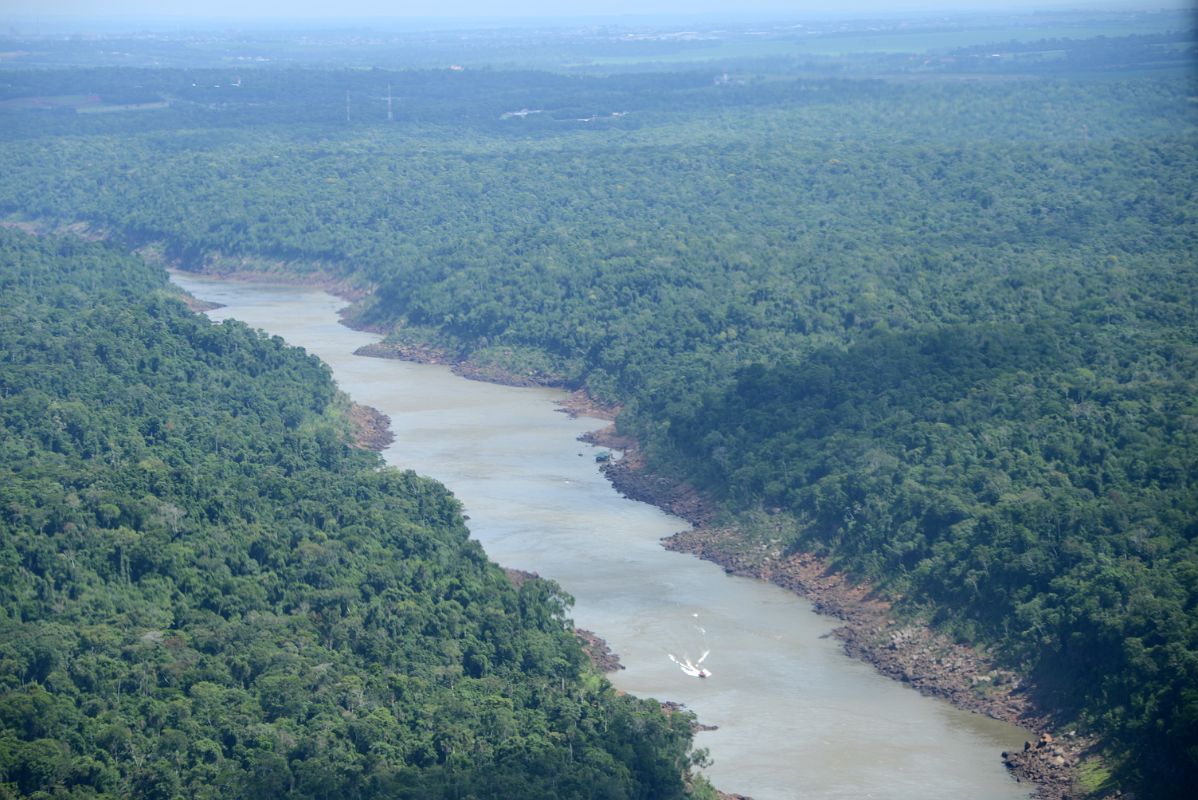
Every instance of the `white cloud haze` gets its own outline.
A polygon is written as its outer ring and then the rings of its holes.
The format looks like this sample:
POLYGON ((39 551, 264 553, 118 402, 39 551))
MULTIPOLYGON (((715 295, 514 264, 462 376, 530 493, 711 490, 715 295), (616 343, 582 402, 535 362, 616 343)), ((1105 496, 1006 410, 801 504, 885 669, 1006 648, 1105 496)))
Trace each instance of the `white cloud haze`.
POLYGON ((0 16, 110 18, 250 19, 459 18, 513 18, 636 15, 805 16, 891 14, 909 11, 988 11, 1050 9, 1175 8, 1189 5, 1185 0, 995 0, 769 0, 566 0, 505 0, 499 3, 482 0, 232 0, 174 2, 158 0, 5 0, 0 16))

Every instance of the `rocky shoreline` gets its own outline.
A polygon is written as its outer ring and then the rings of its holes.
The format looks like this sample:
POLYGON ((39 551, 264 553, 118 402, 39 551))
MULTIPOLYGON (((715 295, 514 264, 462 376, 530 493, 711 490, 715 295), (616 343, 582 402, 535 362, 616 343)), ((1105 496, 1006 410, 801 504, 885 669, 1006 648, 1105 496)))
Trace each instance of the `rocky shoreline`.
MULTIPOLYGON (((584 417, 595 418, 608 421, 614 421, 620 410, 618 406, 602 403, 594 400, 582 389, 571 391, 564 400, 557 401, 559 406, 557 410, 573 418, 584 417)), ((619 449, 626 449, 622 445, 619 449)))
POLYGON ((362 346, 354 351, 354 355, 368 357, 400 360, 423 364, 442 364, 455 365, 455 361, 444 352, 432 346, 392 343, 382 341, 362 346))
POLYGON ((865 583, 851 581, 817 556, 807 553, 785 553, 778 545, 751 541, 734 528, 714 526, 712 506, 694 488, 647 471, 640 453, 626 438, 616 437, 614 427, 582 437, 586 441, 613 447, 626 446, 624 458, 604 464, 603 470, 616 489, 629 498, 651 503, 692 523, 696 527, 665 538, 662 545, 671 550, 689 553, 722 566, 726 573, 768 581, 811 601, 815 610, 844 622, 833 632, 850 656, 870 663, 883 674, 908 685, 925 695, 942 698, 960 708, 1012 723, 1035 732, 1037 742, 1028 741, 1021 752, 1002 752, 1002 760, 1016 781, 1035 784, 1034 796, 1043 800, 1067 800, 1083 796, 1077 786, 1077 767, 1093 742, 1071 734, 1053 739, 1048 718, 1033 704, 1028 687, 1019 675, 999 667, 984 649, 964 646, 922 624, 903 620, 893 610, 891 602, 865 583))
POLYGON ((328 264, 285 260, 265 257, 241 257, 218 253, 206 255, 199 266, 185 267, 179 262, 168 259, 163 253, 161 243, 151 243, 135 248, 134 252, 150 263, 157 263, 168 269, 194 275, 232 281, 268 283, 278 285, 317 288, 353 303, 368 296, 373 289, 355 283, 328 270, 328 264))
POLYGON ((604 463, 602 470, 609 481, 624 497, 648 503, 689 522, 698 529, 706 529, 713 521, 714 513, 710 503, 694 487, 648 471, 635 439, 619 434, 614 424, 603 429, 585 434, 578 440, 623 452, 623 457, 604 463))
POLYGON ((355 446, 377 452, 381 452, 396 440, 390 426, 390 417, 374 408, 351 401, 349 417, 351 423, 355 446))
POLYGON ((1066 741, 1056 740, 1049 733, 1042 733, 1035 744, 1025 741, 1022 751, 1002 752, 1004 764, 1018 780, 1034 783, 1038 788, 1037 795, 1042 797, 1059 798, 1077 797, 1081 794, 1076 789, 1076 775, 1082 755, 1089 743, 1068 734, 1066 741))
POLYGON ((618 655, 613 651, 605 640, 593 632, 585 629, 575 628, 574 633, 582 644, 584 652, 598 671, 605 674, 625 669, 618 655))
MULTIPOLYGON (((449 366, 453 373, 466 379, 515 387, 545 387, 562 388, 562 382, 555 376, 539 372, 517 373, 492 364, 480 364, 468 359, 457 358, 441 348, 423 343, 408 343, 382 341, 362 346, 354 351, 354 355, 369 357, 393 359, 425 364, 440 364, 449 366)), ((356 329, 366 330, 359 326, 351 325, 343 317, 343 322, 356 329)), ((597 404, 590 404, 597 409, 601 407, 597 404)))

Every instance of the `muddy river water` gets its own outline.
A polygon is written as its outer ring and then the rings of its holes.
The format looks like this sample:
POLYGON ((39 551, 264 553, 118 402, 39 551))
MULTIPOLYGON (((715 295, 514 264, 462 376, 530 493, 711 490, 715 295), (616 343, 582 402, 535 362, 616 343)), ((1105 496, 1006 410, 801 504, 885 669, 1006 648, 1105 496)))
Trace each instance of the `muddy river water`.
POLYGON ((208 315, 215 320, 236 318, 307 349, 329 364, 340 387, 356 400, 389 414, 397 441, 383 454, 389 463, 433 477, 447 485, 464 504, 471 531, 494 561, 554 579, 575 598, 574 623, 605 638, 627 668, 610 676, 616 687, 639 695, 683 703, 715 730, 697 735, 697 746, 708 748, 714 764, 704 771, 719 788, 765 800, 800 798, 992 799, 1027 798, 1027 789, 1007 776, 998 753, 1020 746, 1027 734, 1017 728, 957 709, 878 675, 870 666, 847 658, 829 634, 836 623, 813 612, 807 602, 769 584, 726 576, 719 566, 661 548, 658 540, 688 525, 650 506, 620 497, 599 473, 594 449, 575 438, 605 423, 558 413, 558 391, 507 387, 466 380, 441 367, 354 356, 353 351, 379 337, 340 326, 336 312, 345 302, 315 289, 204 279, 176 274, 175 280, 199 298, 224 304, 208 315), (668 656, 697 658, 707 649, 708 679, 688 678, 668 656))

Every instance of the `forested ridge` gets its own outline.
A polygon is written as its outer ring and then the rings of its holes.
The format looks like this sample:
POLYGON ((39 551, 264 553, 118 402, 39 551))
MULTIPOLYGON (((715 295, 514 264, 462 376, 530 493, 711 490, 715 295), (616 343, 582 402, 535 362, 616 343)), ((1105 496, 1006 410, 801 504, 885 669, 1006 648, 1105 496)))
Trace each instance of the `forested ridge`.
MULTIPOLYGON (((750 535, 784 536, 783 545, 822 552, 841 568, 890 590, 904 612, 986 645, 1030 678, 1061 721, 1101 735, 1120 780, 1158 796, 1184 796, 1198 774, 1198 583, 1195 402, 1198 391, 1194 80, 1190 73, 1071 72, 1057 62, 1048 75, 970 81, 904 74, 885 80, 735 73, 727 83, 692 73, 584 78, 501 72, 354 73, 365 98, 345 120, 344 73, 264 77, 290 92, 239 103, 222 80, 190 87, 191 73, 96 73, 110 83, 145 78, 176 87, 183 101, 135 135, 120 118, 16 117, 0 150, 11 171, 0 185, 0 209, 29 218, 88 222, 153 255, 196 269, 321 269, 374 289, 351 313, 358 322, 390 328, 392 341, 425 345, 624 404, 620 427, 640 438, 654 468, 709 490, 750 535), (381 122, 387 83, 415 86, 392 126, 381 122)), ((1094 40, 1086 58, 1120 45, 1094 40)))
POLYGON ((167 287, 165 273, 107 245, 0 232, 0 420, 0 536, 0 797, 495 797, 683 797, 692 718, 616 692, 587 665, 565 616, 570 600, 553 583, 535 578, 516 588, 468 536, 457 501, 438 483, 383 466, 378 455, 350 447, 344 403, 320 361, 236 322, 214 325, 187 310, 167 287))

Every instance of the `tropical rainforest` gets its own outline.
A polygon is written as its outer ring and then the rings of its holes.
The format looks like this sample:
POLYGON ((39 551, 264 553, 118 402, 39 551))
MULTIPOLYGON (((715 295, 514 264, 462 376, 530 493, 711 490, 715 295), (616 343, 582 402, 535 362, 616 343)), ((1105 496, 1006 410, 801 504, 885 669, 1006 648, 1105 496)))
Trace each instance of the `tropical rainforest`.
MULTIPOLYGON (((1041 701, 1062 720, 1100 736, 1119 782, 1157 796, 1184 796, 1198 778, 1198 163, 1192 33, 1012 42, 926 56, 745 60, 724 68, 562 70, 257 68, 11 70, 3 73, 0 208, 17 227, 69 227, 189 270, 320 273, 362 289, 350 320, 390 331, 392 344, 432 347, 527 379, 573 387, 622 407, 618 425, 640 440, 654 469, 704 488, 747 536, 776 536, 888 591, 904 612, 995 651, 1039 688, 1041 701), (83 106, 32 107, 33 97, 90 97, 83 106)), ((561 595, 543 582, 515 591, 481 560, 444 492, 344 448, 331 391, 317 366, 252 333, 191 322, 130 259, 118 276, 86 271, 58 286, 16 269, 5 262, 6 334, 6 412, 6 623, 22 634, 6 635, 8 777, 24 791, 61 770, 79 785, 157 780, 246 788, 263 779, 311 794, 317 775, 289 770, 287 753, 319 753, 352 791, 534 775, 572 787, 609 774, 630 797, 676 794, 688 758, 678 724, 586 681, 561 624, 561 595), (174 762, 152 749, 151 726, 211 747, 174 762), (205 717, 205 692, 230 692, 244 718, 205 717), (455 702, 471 708, 460 728, 438 730, 431 710, 455 702), (312 374, 287 391, 247 388, 294 372, 312 374), (125 305, 86 306, 114 281, 124 286, 125 305), (513 754, 492 743, 504 726, 524 732, 513 754), (289 477, 320 469, 345 493, 289 477), (382 548, 410 555, 373 577, 382 548), (235 477, 254 469, 253 502, 235 477)), ((7 243, 47 267, 74 245, 7 243)))
POLYGON ((3 422, 0 492, 0 797, 126 798, 683 797, 692 716, 616 693, 587 663, 566 619, 570 598, 551 582, 534 578, 517 587, 468 535, 457 501, 438 483, 382 465, 379 455, 350 447, 346 402, 318 359, 238 323, 213 324, 193 313, 169 290, 164 271, 108 245, 0 232, 0 283, 6 303, 0 322, 0 418, 3 422))

